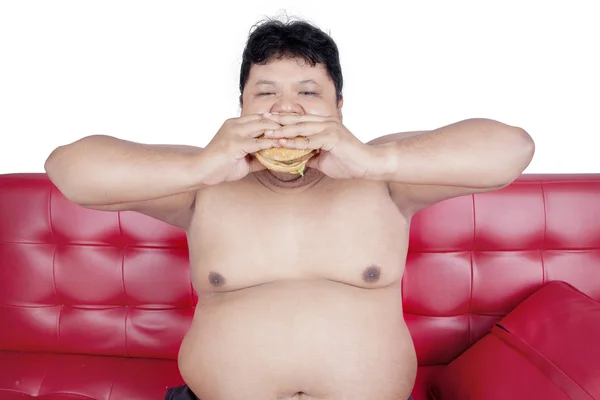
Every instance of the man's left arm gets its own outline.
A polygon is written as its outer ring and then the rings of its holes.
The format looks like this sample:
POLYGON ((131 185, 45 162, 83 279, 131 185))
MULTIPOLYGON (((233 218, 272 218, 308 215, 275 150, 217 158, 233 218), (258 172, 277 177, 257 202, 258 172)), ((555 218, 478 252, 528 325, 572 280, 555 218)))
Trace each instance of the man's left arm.
POLYGON ((378 169, 369 173, 377 179, 389 182, 392 194, 397 204, 411 214, 443 200, 464 195, 497 190, 510 184, 522 173, 532 160, 535 150, 535 144, 527 132, 520 128, 489 119, 475 118, 461 121, 430 131, 407 132, 384 136, 367 143, 377 149, 377 162, 372 163, 378 169))

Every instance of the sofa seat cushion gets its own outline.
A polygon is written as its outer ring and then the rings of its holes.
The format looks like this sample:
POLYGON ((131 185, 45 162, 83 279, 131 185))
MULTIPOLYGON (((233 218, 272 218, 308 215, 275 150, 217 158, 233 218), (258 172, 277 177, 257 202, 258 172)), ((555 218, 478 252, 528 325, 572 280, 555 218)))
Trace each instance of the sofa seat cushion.
POLYGON ((183 384, 175 360, 112 357, 69 354, 25 353, 1 351, 0 356, 0 400, 24 399, 57 400, 133 400, 164 399, 167 388, 183 384))
MULTIPOLYGON (((162 400, 168 388, 184 384, 178 370, 176 360, 110 357, 68 354, 28 353, 9 352, 3 351, 0 355, 0 400, 23 400, 28 399, 51 400, 162 400)), ((444 367, 440 366, 419 366, 413 394, 414 400, 428 400, 429 381, 444 367)))
POLYGON ((435 377, 444 369, 445 365, 424 365, 422 366, 418 366, 416 380, 413 388, 412 395, 413 400, 430 400, 430 389, 432 381, 434 381, 435 377))
POLYGON ((496 399, 528 400, 532 399, 563 400, 591 400, 600 398, 600 304, 566 282, 554 281, 543 286, 527 298, 493 327, 491 332, 454 360, 437 376, 432 387, 433 398, 441 400, 496 399))

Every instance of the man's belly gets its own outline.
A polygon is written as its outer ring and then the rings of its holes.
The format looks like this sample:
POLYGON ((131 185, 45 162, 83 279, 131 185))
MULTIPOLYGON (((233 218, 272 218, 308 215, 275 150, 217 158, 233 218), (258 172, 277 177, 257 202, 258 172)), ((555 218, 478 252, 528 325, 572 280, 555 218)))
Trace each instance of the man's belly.
POLYGON ((412 341, 402 316, 402 301, 399 283, 376 289, 365 289, 325 280, 274 282, 230 292, 200 295, 193 323, 182 344, 179 356, 179 369, 186 383, 201 400, 263 400, 291 398, 301 392, 304 398, 327 399, 352 399, 403 400, 409 397, 416 373, 416 358, 412 341))

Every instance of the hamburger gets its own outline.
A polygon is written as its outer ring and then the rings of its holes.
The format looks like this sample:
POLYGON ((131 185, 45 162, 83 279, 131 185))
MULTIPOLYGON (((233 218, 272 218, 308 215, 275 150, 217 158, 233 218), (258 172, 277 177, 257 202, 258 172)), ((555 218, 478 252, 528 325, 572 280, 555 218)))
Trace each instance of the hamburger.
POLYGON ((305 149, 305 150, 298 149, 278 148, 270 148, 255 153, 257 160, 267 168, 272 171, 303 175, 308 160, 316 154, 316 150, 305 149))

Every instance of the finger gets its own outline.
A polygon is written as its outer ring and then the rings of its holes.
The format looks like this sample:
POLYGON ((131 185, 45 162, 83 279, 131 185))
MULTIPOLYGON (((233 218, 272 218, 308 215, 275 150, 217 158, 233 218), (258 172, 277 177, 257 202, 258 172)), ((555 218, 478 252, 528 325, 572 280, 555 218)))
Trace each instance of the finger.
POLYGON ((315 135, 291 139, 279 139, 279 146, 292 149, 298 149, 302 150, 311 149, 311 150, 320 149, 327 151, 331 151, 335 147, 337 143, 337 137, 332 134, 321 134, 315 135))
POLYGON ((253 138, 249 138, 251 139, 246 139, 243 148, 246 153, 251 154, 259 151, 268 149, 281 147, 281 145, 277 139, 253 138))
POLYGON ((326 122, 334 120, 330 117, 321 116, 312 114, 306 114, 302 115, 296 114, 268 114, 264 114, 265 117, 282 125, 287 125, 296 124, 302 122, 326 122))
POLYGON ((303 137, 330 132, 334 127, 331 122, 299 122, 295 124, 283 126, 281 128, 265 134, 266 137, 275 138, 294 138, 298 136, 303 136, 303 137))
POLYGON ((229 120, 238 124, 244 124, 250 122, 255 121, 266 118, 267 113, 252 113, 254 114, 249 114, 242 116, 234 118, 232 118, 229 120))
POLYGON ((247 122, 243 124, 236 128, 237 135, 247 138, 256 138, 263 135, 268 132, 272 132, 280 129, 282 126, 275 122, 263 117, 263 118, 247 122))

